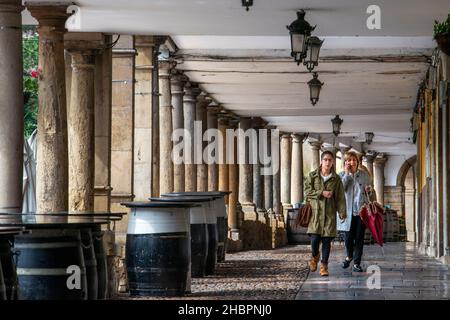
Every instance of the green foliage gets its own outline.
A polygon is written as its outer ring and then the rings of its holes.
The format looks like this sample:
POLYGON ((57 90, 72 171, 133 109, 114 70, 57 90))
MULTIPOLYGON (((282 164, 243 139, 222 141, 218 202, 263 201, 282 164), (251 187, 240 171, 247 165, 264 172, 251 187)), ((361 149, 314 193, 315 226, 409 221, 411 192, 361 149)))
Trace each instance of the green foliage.
POLYGON ((24 135, 28 138, 37 127, 38 99, 38 79, 31 76, 31 72, 38 70, 38 35, 35 28, 24 26, 22 30, 23 52, 23 79, 24 103, 24 135))
POLYGON ((449 13, 447 20, 440 22, 435 20, 434 29, 434 36, 441 34, 450 34, 450 15, 449 13))

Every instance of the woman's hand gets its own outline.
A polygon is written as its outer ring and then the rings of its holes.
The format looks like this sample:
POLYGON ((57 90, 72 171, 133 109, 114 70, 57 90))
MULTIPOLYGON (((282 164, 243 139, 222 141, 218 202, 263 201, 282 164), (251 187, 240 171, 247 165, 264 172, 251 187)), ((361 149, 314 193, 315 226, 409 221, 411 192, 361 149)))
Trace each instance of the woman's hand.
POLYGON ((323 191, 322 193, 323 197, 327 198, 328 199, 332 198, 333 194, 333 192, 331 191, 323 191))
POLYGON ((365 190, 367 193, 371 193, 372 191, 372 187, 369 185, 368 184, 365 188, 365 190))

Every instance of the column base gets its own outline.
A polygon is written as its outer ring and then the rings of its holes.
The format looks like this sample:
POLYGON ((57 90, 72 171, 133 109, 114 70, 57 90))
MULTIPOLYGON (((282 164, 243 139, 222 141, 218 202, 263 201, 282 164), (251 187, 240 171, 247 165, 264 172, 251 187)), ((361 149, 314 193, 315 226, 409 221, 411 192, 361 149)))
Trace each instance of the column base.
POLYGON ((243 203, 241 206, 242 214, 243 212, 243 220, 246 221, 258 221, 258 214, 255 205, 252 203, 243 203))
POLYGON ((243 250, 243 242, 241 230, 237 229, 231 229, 228 236, 227 240, 226 251, 227 253, 231 253, 238 252, 243 250))
POLYGON ((279 248, 284 246, 288 244, 287 232, 284 220, 283 215, 276 215, 274 214, 270 216, 271 234, 271 244, 273 249, 279 248))
POLYGON ((282 211, 285 224, 287 224, 288 210, 293 209, 293 205, 289 203, 285 203, 287 204, 282 204, 282 211))
POLYGON ((262 250, 271 249, 271 231, 270 222, 269 225, 264 217, 265 213, 266 214, 265 210, 256 209, 254 204, 242 204, 242 210, 244 218, 242 224, 243 249, 246 250, 262 250))

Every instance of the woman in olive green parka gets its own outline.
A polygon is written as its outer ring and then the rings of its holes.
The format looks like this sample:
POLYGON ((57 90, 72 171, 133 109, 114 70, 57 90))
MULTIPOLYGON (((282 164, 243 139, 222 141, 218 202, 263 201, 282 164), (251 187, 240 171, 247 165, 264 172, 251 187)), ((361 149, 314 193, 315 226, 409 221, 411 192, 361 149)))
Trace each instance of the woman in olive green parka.
POLYGON ((304 185, 305 201, 310 203, 312 210, 312 215, 309 223, 307 233, 311 236, 312 257, 309 263, 310 269, 313 272, 317 270, 317 265, 320 258, 319 246, 322 242, 322 256, 320 272, 321 276, 328 276, 328 262, 331 246, 331 242, 336 236, 336 212, 338 212, 341 220, 346 220, 346 199, 342 181, 333 168, 334 156, 330 151, 324 151, 321 156, 321 164, 319 168, 309 174, 305 181, 304 185))

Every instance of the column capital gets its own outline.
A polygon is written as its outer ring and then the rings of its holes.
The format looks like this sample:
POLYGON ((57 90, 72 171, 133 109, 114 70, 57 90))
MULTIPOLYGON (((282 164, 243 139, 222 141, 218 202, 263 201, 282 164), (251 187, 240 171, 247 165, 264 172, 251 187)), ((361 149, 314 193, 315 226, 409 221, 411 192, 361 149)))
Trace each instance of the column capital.
POLYGON ((51 27, 56 28, 51 31, 55 31, 66 32, 65 23, 67 19, 70 15, 67 11, 67 8, 73 3, 67 2, 55 4, 51 4, 50 2, 36 3, 26 2, 25 4, 26 8, 30 11, 31 15, 37 20, 39 24, 39 28, 44 27, 51 27))
POLYGON ((373 163, 376 157, 376 154, 366 153, 363 157, 364 160, 368 163, 373 163))
POLYGON ((197 100, 198 95, 200 94, 201 90, 199 89, 197 84, 189 81, 187 81, 184 86, 184 102, 196 102, 197 100))
POLYGON ((322 141, 314 140, 309 140, 308 142, 313 150, 317 150, 317 151, 321 149, 323 143, 322 141))
POLYGON ((287 132, 280 132, 280 139, 290 139, 291 137, 291 133, 287 132))
POLYGON ((135 43, 135 47, 153 47, 157 46, 157 44, 154 36, 142 35, 135 35, 134 37, 135 43))
POLYGON ((172 60, 161 60, 158 62, 159 70, 159 78, 169 78, 170 80, 171 73, 171 69, 175 68, 176 64, 176 62, 172 60))
POLYGON ((171 69, 171 74, 170 78, 171 86, 171 92, 172 96, 177 95, 183 95, 186 93, 185 92, 184 88, 188 80, 187 76, 184 75, 183 72, 175 69, 171 69))
POLYGON ((384 166, 384 165, 388 159, 384 154, 380 154, 382 155, 378 155, 374 160, 374 165, 377 166, 384 166))
POLYGON ((293 133, 291 134, 292 140, 295 143, 303 143, 304 137, 305 139, 306 134, 302 133, 293 133))
POLYGON ((213 115, 216 114, 218 115, 222 109, 223 108, 219 105, 214 103, 206 107, 208 113, 213 115))
POLYGON ((252 120, 252 127, 256 129, 261 129, 266 127, 267 126, 267 122, 260 117, 253 117, 252 120))

